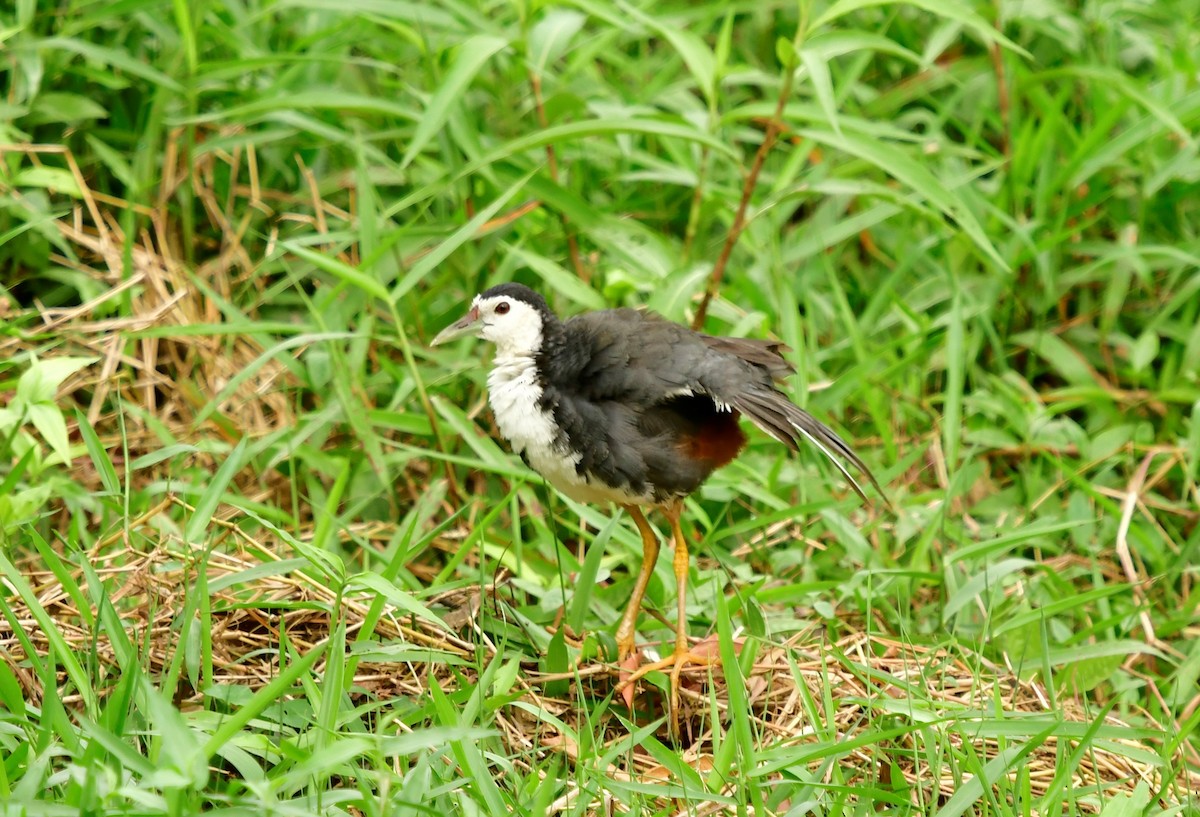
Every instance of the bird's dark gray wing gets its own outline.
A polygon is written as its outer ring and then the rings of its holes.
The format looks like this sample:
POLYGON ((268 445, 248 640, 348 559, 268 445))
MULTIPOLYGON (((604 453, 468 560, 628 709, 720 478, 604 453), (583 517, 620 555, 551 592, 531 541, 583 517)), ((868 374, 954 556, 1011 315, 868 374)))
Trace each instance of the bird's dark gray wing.
POLYGON ((630 309, 616 309, 582 314, 564 323, 563 345, 576 353, 556 356, 570 371, 560 371, 558 381, 579 397, 596 403, 615 402, 647 408, 687 395, 707 395, 719 409, 735 411, 747 417, 763 431, 795 451, 804 439, 818 448, 837 467, 863 501, 868 501, 863 489, 841 460, 850 461, 883 495, 880 485, 862 460, 840 436, 791 401, 773 384, 795 370, 781 354, 787 348, 778 342, 707 336, 648 312, 630 309))
POLYGON ((783 355, 792 350, 784 344, 778 341, 698 335, 709 348, 721 353, 732 354, 745 362, 758 366, 767 372, 774 381, 782 380, 796 371, 794 366, 783 355))

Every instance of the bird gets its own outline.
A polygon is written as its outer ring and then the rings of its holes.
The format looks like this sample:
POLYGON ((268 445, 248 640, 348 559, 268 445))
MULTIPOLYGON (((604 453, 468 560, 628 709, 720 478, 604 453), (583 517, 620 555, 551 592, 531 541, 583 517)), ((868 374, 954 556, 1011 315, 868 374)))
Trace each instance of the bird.
POLYGON ((581 503, 613 503, 629 513, 643 541, 643 563, 615 634, 620 666, 636 661, 635 623, 661 547, 643 509, 658 509, 669 523, 674 544, 673 568, 677 586, 676 644, 673 655, 625 677, 625 684, 653 669, 670 669, 670 709, 672 733, 677 734, 680 673, 688 663, 711 664, 711 658, 691 654, 685 620, 689 549, 680 523, 684 499, 697 490, 715 470, 735 459, 748 440, 739 421, 741 416, 795 452, 806 441, 830 459, 864 503, 869 501, 862 487, 839 457, 852 465, 883 496, 882 488, 866 464, 840 436, 795 404, 775 385, 796 370, 784 356, 790 350, 778 341, 707 335, 651 312, 627 307, 586 312, 562 321, 534 289, 512 282, 493 286, 475 296, 466 314, 435 336, 433 346, 471 335, 494 344, 495 352, 487 380, 488 398, 498 430, 522 460, 561 493, 581 503))

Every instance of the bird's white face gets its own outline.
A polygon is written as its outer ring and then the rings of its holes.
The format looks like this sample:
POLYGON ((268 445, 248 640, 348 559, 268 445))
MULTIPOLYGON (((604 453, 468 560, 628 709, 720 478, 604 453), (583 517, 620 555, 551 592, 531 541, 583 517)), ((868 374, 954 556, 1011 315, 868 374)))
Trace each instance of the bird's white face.
POLYGON ((477 295, 472 306, 479 311, 479 324, 478 337, 496 344, 498 355, 511 356, 522 356, 535 354, 542 346, 542 317, 535 309, 523 301, 504 296, 495 296, 484 299, 477 295))
POLYGON ((508 296, 497 295, 489 297, 476 296, 467 315, 447 328, 433 340, 434 345, 471 334, 495 344, 498 357, 530 357, 540 350, 543 336, 543 319, 537 310, 524 301, 508 296))

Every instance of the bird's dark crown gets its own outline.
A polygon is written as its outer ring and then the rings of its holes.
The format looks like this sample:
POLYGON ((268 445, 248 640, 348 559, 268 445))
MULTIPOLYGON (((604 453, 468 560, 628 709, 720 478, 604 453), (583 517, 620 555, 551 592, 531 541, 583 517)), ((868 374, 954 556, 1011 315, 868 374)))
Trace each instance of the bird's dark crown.
POLYGON ((537 292, 519 283, 508 282, 494 286, 481 293, 479 297, 485 299, 496 297, 507 297, 524 302, 544 314, 552 314, 544 298, 537 292))

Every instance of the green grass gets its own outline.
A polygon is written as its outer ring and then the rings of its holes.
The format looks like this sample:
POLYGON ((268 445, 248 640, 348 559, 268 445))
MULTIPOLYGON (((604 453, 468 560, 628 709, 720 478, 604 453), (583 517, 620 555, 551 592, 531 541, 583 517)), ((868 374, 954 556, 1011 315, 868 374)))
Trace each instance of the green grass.
MULTIPOLYGON (((0 794, 5 814, 869 814, 1200 814, 1200 153, 1200 2, 1050 3, 457 3, 22 0, 0 12, 5 94, 0 105, 0 794), (557 497, 499 443, 485 405, 483 345, 426 346, 483 286, 511 279, 537 286, 562 314, 627 303, 689 322, 717 278, 704 324, 710 333, 777 337, 794 349, 790 396, 846 435, 884 483, 897 512, 861 505, 813 451, 794 458, 762 434, 687 503, 694 548, 688 627, 722 662, 687 682, 684 740, 668 741, 658 674, 646 679, 632 715, 612 692, 612 632, 642 557, 631 521, 557 497)), ((638 640, 668 652, 676 593, 666 553, 650 585, 638 640)))

